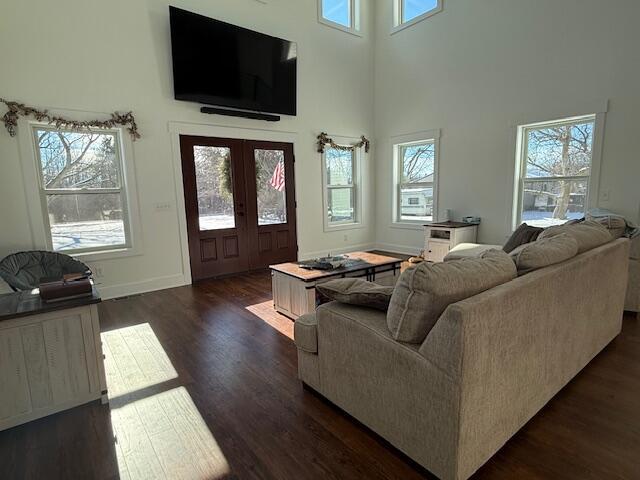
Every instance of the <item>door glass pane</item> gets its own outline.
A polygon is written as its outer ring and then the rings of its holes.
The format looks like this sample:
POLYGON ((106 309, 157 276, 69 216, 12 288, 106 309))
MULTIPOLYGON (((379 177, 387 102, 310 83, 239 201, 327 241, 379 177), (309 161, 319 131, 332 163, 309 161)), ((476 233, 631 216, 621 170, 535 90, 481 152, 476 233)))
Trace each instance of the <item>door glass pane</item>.
POLYGON ((194 157, 199 218, 199 227, 201 231, 222 229, 235 228, 235 218, 233 196, 233 183, 231 163, 231 151, 228 147, 194 146, 194 157))
POLYGON ((327 185, 331 186, 346 185, 351 185, 353 182, 353 151, 345 151, 333 148, 327 148, 325 153, 326 165, 327 185))
POLYGON ((53 246, 55 251, 103 247, 112 247, 126 244, 122 202, 121 195, 117 193, 100 194, 47 195, 46 199, 53 246))
POLYGON ((284 152, 280 150, 273 150, 255 149, 254 153, 256 172, 257 207, 258 217, 258 225, 266 225, 287 223, 286 206, 286 194, 285 175, 284 152))
POLYGON ((415 188, 401 188, 401 220, 410 220, 431 221, 433 218, 433 187, 424 186, 415 188))
POLYGON ((593 121, 545 127, 528 130, 527 141, 526 178, 545 177, 589 176, 591 167, 594 123, 593 121))
POLYGON ((572 219, 578 219, 584 217, 587 194, 588 180, 556 180, 552 181, 524 181, 522 221, 534 226, 545 227, 561 224, 572 219))
POLYGON ((327 214, 329 223, 346 223, 355 222, 353 188, 330 188, 328 191, 328 210, 327 214))

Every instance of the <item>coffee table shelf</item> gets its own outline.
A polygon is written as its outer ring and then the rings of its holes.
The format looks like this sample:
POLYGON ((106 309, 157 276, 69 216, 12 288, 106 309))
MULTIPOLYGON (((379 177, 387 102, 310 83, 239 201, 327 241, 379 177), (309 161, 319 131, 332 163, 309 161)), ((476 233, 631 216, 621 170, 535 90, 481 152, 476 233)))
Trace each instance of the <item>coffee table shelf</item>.
POLYGON ((275 310, 294 320, 304 314, 314 312, 317 304, 316 285, 339 278, 361 278, 381 285, 394 286, 400 274, 402 260, 397 258, 365 252, 353 252, 348 254, 349 262, 343 267, 328 271, 303 269, 296 263, 287 263, 270 266, 272 277, 272 290, 275 310))

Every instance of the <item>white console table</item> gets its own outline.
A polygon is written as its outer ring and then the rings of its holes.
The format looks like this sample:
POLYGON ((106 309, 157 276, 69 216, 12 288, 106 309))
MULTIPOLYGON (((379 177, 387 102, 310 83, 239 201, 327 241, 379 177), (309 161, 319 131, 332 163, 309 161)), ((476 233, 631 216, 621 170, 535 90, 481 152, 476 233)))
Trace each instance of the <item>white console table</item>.
POLYGON ((44 303, 37 294, 26 292, 0 295, 0 431, 5 429, 98 399, 108 402, 97 306, 101 299, 94 289, 93 296, 54 303, 44 303))
POLYGON ((424 225, 425 231, 424 255, 426 260, 434 262, 442 262, 452 248, 461 243, 477 243, 477 224, 473 224, 458 222, 444 222, 424 225))

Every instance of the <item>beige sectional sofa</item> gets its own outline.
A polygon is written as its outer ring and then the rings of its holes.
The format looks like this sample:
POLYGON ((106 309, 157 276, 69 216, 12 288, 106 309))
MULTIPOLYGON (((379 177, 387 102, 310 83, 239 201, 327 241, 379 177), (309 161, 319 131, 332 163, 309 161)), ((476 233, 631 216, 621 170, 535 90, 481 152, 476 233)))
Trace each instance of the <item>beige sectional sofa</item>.
POLYGON ((629 258, 629 240, 617 239, 558 263, 536 270, 467 298, 449 304, 421 343, 407 343, 394 340, 385 311, 333 302, 320 306, 315 313, 299 318, 295 325, 295 340, 298 348, 299 376, 302 381, 380 435, 417 462, 442 479, 466 479, 482 465, 621 331, 629 258))

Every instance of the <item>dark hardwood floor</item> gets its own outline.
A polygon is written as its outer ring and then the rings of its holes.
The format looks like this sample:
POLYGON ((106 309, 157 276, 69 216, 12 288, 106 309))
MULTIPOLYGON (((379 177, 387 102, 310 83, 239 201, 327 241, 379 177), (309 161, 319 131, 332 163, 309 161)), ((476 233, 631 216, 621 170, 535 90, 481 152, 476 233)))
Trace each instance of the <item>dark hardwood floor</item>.
MULTIPOLYGON (((314 393, 304 390, 296 377, 296 352, 292 337, 292 322, 272 312, 269 277, 267 273, 254 273, 102 303, 100 313, 107 355, 117 352, 108 362, 111 405, 89 404, 0 433, 0 478, 9 479, 225 478, 250 479, 415 479, 431 477, 391 446, 314 393)), ((640 326, 636 316, 626 316, 623 333, 595 359, 476 474, 475 479, 640 479, 640 326)))

